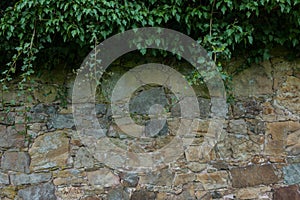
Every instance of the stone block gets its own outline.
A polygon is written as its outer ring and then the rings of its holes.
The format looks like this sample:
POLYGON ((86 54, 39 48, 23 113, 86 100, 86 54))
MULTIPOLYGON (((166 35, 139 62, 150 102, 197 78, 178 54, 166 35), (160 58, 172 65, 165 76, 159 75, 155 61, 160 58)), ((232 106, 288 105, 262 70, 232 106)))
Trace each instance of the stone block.
POLYGON ((54 172, 53 173, 54 180, 53 181, 54 185, 78 185, 87 184, 86 176, 86 172, 74 169, 68 169, 64 170, 61 170, 54 172))
POLYGON ((10 179, 12 184, 17 186, 19 185, 32 184, 36 184, 49 181, 50 180, 52 176, 51 173, 34 173, 32 174, 12 174, 10 175, 10 179))
POLYGON ((193 173, 180 173, 175 175, 174 184, 173 184, 174 186, 183 185, 194 181, 195 179, 195 174, 193 173))
POLYGON ((23 200, 34 200, 32 199, 41 200, 57 200, 57 198, 55 195, 55 188, 53 184, 51 183, 43 183, 45 184, 35 185, 37 186, 32 186, 22 189, 18 191, 18 196, 23 200))
POLYGON ((282 187, 274 189, 274 193, 273 200, 299 200, 300 198, 300 192, 299 186, 295 185, 289 185, 291 186, 282 187))
POLYGON ((1 125, 0 126, 0 147, 7 148, 11 147, 20 148, 24 147, 25 143, 25 139, 24 135, 25 131, 25 126, 21 124, 16 124, 15 127, 11 126, 5 127, 7 126, 1 125))
POLYGON ((275 173, 272 165, 251 165, 251 166, 235 168, 232 168, 230 171, 232 178, 232 186, 237 188, 250 187, 262 184, 268 185, 270 184, 277 183, 279 179, 276 175, 275 173))
POLYGON ((170 170, 168 168, 164 168, 164 169, 153 171, 141 176, 140 179, 139 184, 145 185, 146 184, 152 185, 167 186, 171 186, 173 182, 174 178, 174 173, 170 170))
POLYGON ((237 199, 262 199, 261 197, 266 195, 267 192, 271 192, 271 187, 267 186, 264 186, 260 187, 251 187, 239 189, 236 193, 236 195, 235 195, 237 199))
POLYGON ((236 76, 233 77, 233 80, 234 96, 238 97, 240 96, 244 97, 255 96, 271 94, 273 93, 273 81, 271 75, 271 74, 268 69, 267 70, 264 66, 258 65, 252 65, 251 67, 244 70, 236 76))
POLYGON ((291 121, 287 121, 283 122, 277 122, 267 123, 266 126, 265 151, 266 155, 274 156, 279 157, 285 155, 285 147, 287 143, 287 141, 286 140, 289 134, 299 129, 300 129, 300 123, 291 121))
POLYGON ((3 173, 0 172, 0 185, 10 184, 8 183, 10 183, 9 178, 9 176, 7 174, 3 173))
POLYGON ((67 165, 67 161, 69 154, 69 139, 65 133, 63 132, 50 132, 52 133, 47 133, 36 138, 34 143, 31 148, 30 147, 29 153, 31 156, 31 163, 30 167, 32 171, 42 170, 45 169, 58 167, 62 167, 67 165))
POLYGON ((104 188, 105 187, 110 187, 115 186, 120 184, 120 178, 116 175, 112 173, 109 169, 103 168, 96 171, 88 172, 87 171, 87 175, 88 181, 91 185, 100 187, 104 188))
POLYGON ((10 152, 6 151, 2 156, 1 161, 1 167, 3 170, 20 172, 29 173, 30 157, 28 153, 26 152, 10 152))
POLYGON ((284 180, 286 184, 290 185, 295 184, 299 184, 300 182, 300 163, 295 163, 297 164, 291 164, 287 166, 283 167, 284 180))
POLYGON ((210 190, 214 189, 227 188, 229 185, 228 179, 229 177, 227 172, 225 171, 216 171, 218 172, 209 173, 197 174, 196 177, 196 181, 200 182, 203 186, 205 190, 210 190))

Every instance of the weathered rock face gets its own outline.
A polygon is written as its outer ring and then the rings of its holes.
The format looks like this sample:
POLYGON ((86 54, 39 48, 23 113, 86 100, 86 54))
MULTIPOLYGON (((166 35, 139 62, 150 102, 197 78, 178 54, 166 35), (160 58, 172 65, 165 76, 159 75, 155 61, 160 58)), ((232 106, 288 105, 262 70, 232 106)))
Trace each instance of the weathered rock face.
MULTIPOLYGON (((232 90, 236 100, 231 104, 224 105, 211 97, 205 84, 193 86, 200 108, 200 115, 197 120, 198 126, 186 122, 182 124, 180 101, 170 90, 161 86, 142 86, 129 98, 129 113, 134 122, 139 125, 146 125, 145 134, 140 138, 126 133, 115 121, 117 116, 113 116, 109 98, 114 85, 126 71, 127 64, 118 63, 113 65, 116 76, 101 85, 102 93, 96 94, 96 102, 94 111, 85 104, 79 114, 86 114, 80 121, 86 125, 91 125, 91 113, 94 113, 104 131, 85 129, 77 132, 73 117, 71 99, 74 75, 56 72, 52 77, 45 73, 39 80, 38 89, 25 94, 34 98, 32 103, 23 103, 27 96, 18 96, 13 85, 10 92, 0 93, 0 199, 9 200, 25 199, 92 200, 128 200, 153 199, 164 200, 201 199, 205 200, 218 199, 299 199, 300 169, 300 62, 289 62, 281 58, 273 57, 271 61, 255 64, 233 76, 232 90), (228 112, 221 128, 212 126, 215 122, 212 113, 218 116, 228 112), (140 167, 144 165, 151 166, 154 162, 156 167, 146 171, 132 170, 131 166, 140 167), (66 102, 61 102, 56 95, 61 95, 61 91, 68 91, 66 102), (205 143, 208 137, 215 138, 216 134, 219 137, 215 143, 205 143), (180 125, 185 128, 189 127, 191 131, 181 132, 180 125), (172 148, 167 150, 172 141, 176 141, 172 148), (10 100, 14 100, 16 105, 9 106, 10 100), (178 134, 182 134, 183 139, 178 141, 178 134), (168 118, 164 122, 158 115, 168 118), (123 168, 115 168, 121 164, 123 168), (148 154, 154 155, 148 158, 148 154), (68 101, 67 105, 61 106, 68 101)), ((160 78, 159 74, 148 72, 153 76, 160 78)), ((129 86, 134 82, 128 81, 123 87, 129 86)), ((178 68, 190 71, 181 64, 178 68)), ((123 125, 131 127, 132 123, 123 125)), ((133 66, 137 63, 129 63, 133 66)))
POLYGON ((258 166, 255 165, 246 167, 238 168, 234 168, 230 170, 230 171, 232 178, 232 186, 238 188, 247 187, 251 186, 250 187, 262 184, 268 185, 269 184, 276 183, 279 179, 276 175, 272 166, 273 165, 266 165, 258 166))
POLYGON ((277 92, 277 96, 276 99, 275 99, 279 106, 281 106, 291 112, 296 114, 300 114, 300 87, 299 89, 300 83, 300 79, 292 76, 288 76, 286 81, 282 86, 277 92))
POLYGON ((87 176, 89 183, 93 185, 93 186, 104 187, 110 187, 115 186, 120 184, 120 182, 119 177, 111 172, 110 170, 104 168, 96 171, 91 172, 87 172, 87 176))
POLYGON ((6 152, 2 155, 1 162, 1 167, 3 170, 20 172, 29 173, 30 158, 28 153, 24 152, 6 152))
POLYGON ((25 131, 25 126, 21 124, 18 124, 14 127, 10 126, 0 125, 0 147, 4 148, 17 147, 21 148, 25 146, 25 139, 24 135, 25 131))
POLYGON ((40 185, 28 187, 24 189, 19 190, 18 192, 18 196, 24 200, 30 200, 34 199, 45 200, 56 200, 57 198, 54 193, 55 193, 55 188, 53 184, 49 183, 45 183, 40 185))
POLYGON ((276 200, 280 200, 295 199, 295 200, 300 199, 300 195, 299 188, 297 185, 290 185, 292 186, 283 187, 275 189, 274 198, 272 199, 276 200))
POLYGON ((51 132, 38 137, 32 147, 30 148, 29 153, 31 157, 31 163, 30 167, 32 171, 41 170, 52 168, 63 167, 67 165, 67 162, 69 154, 69 139, 65 133, 63 132, 51 132))

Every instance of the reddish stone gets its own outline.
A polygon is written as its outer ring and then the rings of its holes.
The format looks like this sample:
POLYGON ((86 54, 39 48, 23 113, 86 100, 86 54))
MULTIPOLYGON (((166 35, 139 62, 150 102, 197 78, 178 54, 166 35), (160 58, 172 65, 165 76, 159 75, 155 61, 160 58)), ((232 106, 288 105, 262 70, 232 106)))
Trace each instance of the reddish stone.
POLYGON ((300 194, 299 187, 296 185, 290 185, 292 186, 283 187, 276 189, 275 188, 274 196, 273 200, 300 200, 300 194))
POLYGON ((272 165, 261 165, 263 166, 257 165, 254 165, 245 167, 238 168, 234 168, 230 170, 232 177, 232 186, 237 188, 241 188, 245 187, 254 186, 262 184, 268 185, 269 184, 275 183, 278 181, 278 177, 275 174, 272 165))

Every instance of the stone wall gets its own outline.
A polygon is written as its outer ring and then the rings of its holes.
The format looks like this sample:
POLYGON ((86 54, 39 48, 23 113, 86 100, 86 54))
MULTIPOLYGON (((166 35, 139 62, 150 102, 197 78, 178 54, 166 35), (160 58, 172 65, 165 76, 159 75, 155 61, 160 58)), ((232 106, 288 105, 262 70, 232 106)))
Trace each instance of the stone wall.
MULTIPOLYGON (((198 135, 190 146, 177 160, 156 170, 145 173, 130 171, 120 171, 106 165, 105 158, 99 159, 99 155, 92 154, 77 136, 71 108, 71 91, 75 75, 62 69, 53 70, 51 75, 45 73, 36 78, 36 89, 19 95, 13 84, 8 92, 1 92, 0 119, 0 199, 6 200, 13 199, 35 200, 74 199, 90 200, 107 199, 112 200, 125 199, 139 200, 146 199, 204 199, 274 199, 279 200, 300 199, 299 187, 300 181, 300 61, 289 62, 279 56, 268 61, 254 65, 233 76, 232 86, 236 102, 228 105, 228 117, 224 125, 224 131, 226 132, 210 153, 209 159, 200 156, 199 147, 208 128, 210 102, 202 87, 198 87, 199 103, 201 110, 200 127, 194 127, 198 135)), ((104 100, 104 95, 100 95, 96 107, 96 114, 99 120, 107 129, 106 136, 118 145, 123 146, 130 151, 154 151, 167 143, 172 135, 172 131, 176 126, 176 121, 169 121, 160 133, 154 136, 151 143, 144 141, 137 145, 125 134, 116 128, 112 122, 110 107, 104 100)), ((145 107, 156 102, 158 96, 160 103, 166 104, 172 99, 170 93, 165 93, 161 87, 143 88, 143 99, 137 95, 133 99, 131 108, 142 116, 145 107)), ((240 61, 232 61, 228 71, 233 73, 240 61)), ((175 115, 179 112, 178 107, 174 106, 169 110, 175 115)), ((120 61, 121 71, 126 67, 120 61)), ((143 118, 135 120, 147 123, 143 118)))

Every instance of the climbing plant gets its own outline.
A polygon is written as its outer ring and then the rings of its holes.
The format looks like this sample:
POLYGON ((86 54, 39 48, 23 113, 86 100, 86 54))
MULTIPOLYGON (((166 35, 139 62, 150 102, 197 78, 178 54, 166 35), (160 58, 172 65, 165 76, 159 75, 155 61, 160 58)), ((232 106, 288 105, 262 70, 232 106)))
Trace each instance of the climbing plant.
POLYGON ((208 50, 211 56, 218 64, 220 70, 222 71, 222 61, 228 60, 236 53, 244 55, 249 62, 258 61, 269 58, 269 49, 279 45, 299 50, 300 28, 300 0, 259 0, 249 1, 225 0, 221 1, 211 0, 150 0, 146 1, 118 0, 74 0, 70 1, 60 0, 16 0, 12 1, 2 0, 0 4, 1 8, 0 19, 0 63, 1 83, 4 90, 6 86, 3 84, 17 76, 21 76, 20 87, 25 82, 30 80, 31 75, 42 67, 50 67, 60 62, 67 62, 71 66, 79 66, 83 59, 95 44, 114 34, 136 27, 147 27, 158 26, 173 29, 186 34, 198 41, 202 46, 208 50))

